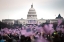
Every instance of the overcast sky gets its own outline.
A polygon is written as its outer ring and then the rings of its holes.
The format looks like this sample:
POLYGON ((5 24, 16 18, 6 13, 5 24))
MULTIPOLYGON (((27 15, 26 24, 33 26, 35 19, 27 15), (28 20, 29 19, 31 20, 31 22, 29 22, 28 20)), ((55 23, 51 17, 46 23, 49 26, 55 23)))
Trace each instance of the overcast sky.
POLYGON ((27 17, 28 12, 31 7, 32 2, 34 6, 35 11, 36 10, 38 20, 39 19, 41 18, 46 19, 54 19, 57 15, 58 17, 59 12, 63 18, 64 16, 64 0, 0 0, 0 20, 5 19, 19 19, 23 18, 26 19, 27 17))

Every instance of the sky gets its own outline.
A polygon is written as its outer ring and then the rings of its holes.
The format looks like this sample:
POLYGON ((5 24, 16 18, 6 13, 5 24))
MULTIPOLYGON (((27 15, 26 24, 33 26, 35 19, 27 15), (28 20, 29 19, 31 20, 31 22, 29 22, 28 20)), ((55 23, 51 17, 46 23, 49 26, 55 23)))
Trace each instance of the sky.
POLYGON ((5 19, 21 19, 22 18, 27 19, 27 15, 30 8, 31 8, 31 6, 32 2, 35 10, 36 10, 37 18, 39 19, 43 18, 44 19, 54 19, 59 15, 57 14, 61 14, 62 17, 64 17, 64 0, 0 0, 0 20, 5 19))

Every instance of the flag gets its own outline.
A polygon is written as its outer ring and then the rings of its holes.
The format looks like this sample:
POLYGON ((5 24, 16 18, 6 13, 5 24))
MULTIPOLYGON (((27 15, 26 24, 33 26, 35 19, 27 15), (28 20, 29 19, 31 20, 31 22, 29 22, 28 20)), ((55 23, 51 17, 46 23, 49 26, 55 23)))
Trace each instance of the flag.
POLYGON ((62 19, 58 19, 58 24, 59 26, 62 22, 62 19))
POLYGON ((29 32, 31 31, 31 28, 27 28, 26 31, 29 32))

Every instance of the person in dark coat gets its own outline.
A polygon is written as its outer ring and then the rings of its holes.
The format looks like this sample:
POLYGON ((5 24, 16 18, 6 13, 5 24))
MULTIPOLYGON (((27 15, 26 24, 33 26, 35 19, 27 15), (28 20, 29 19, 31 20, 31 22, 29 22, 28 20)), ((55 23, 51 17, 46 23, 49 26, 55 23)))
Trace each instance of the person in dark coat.
POLYGON ((27 37, 26 38, 26 42, 31 42, 31 38, 29 36, 27 37))
POLYGON ((20 40, 21 42, 25 42, 26 40, 25 36, 23 35, 21 35, 21 39, 20 40))

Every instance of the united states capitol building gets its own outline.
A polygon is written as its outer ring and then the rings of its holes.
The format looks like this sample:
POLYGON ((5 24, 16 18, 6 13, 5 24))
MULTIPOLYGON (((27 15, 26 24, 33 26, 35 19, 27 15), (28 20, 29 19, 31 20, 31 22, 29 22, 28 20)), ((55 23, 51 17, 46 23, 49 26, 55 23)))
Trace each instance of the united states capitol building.
POLYGON ((58 19, 63 19, 63 16, 62 18, 60 14, 59 13, 58 17, 57 17, 54 19, 46 19, 40 18, 42 19, 37 19, 37 16, 36 11, 33 7, 33 4, 32 4, 30 9, 29 10, 27 15, 27 19, 23 19, 23 18, 17 20, 11 19, 2 19, 2 23, 3 22, 7 24, 13 25, 14 24, 23 24, 21 25, 30 24, 38 24, 38 25, 42 23, 48 22, 52 23, 57 22, 58 19))

